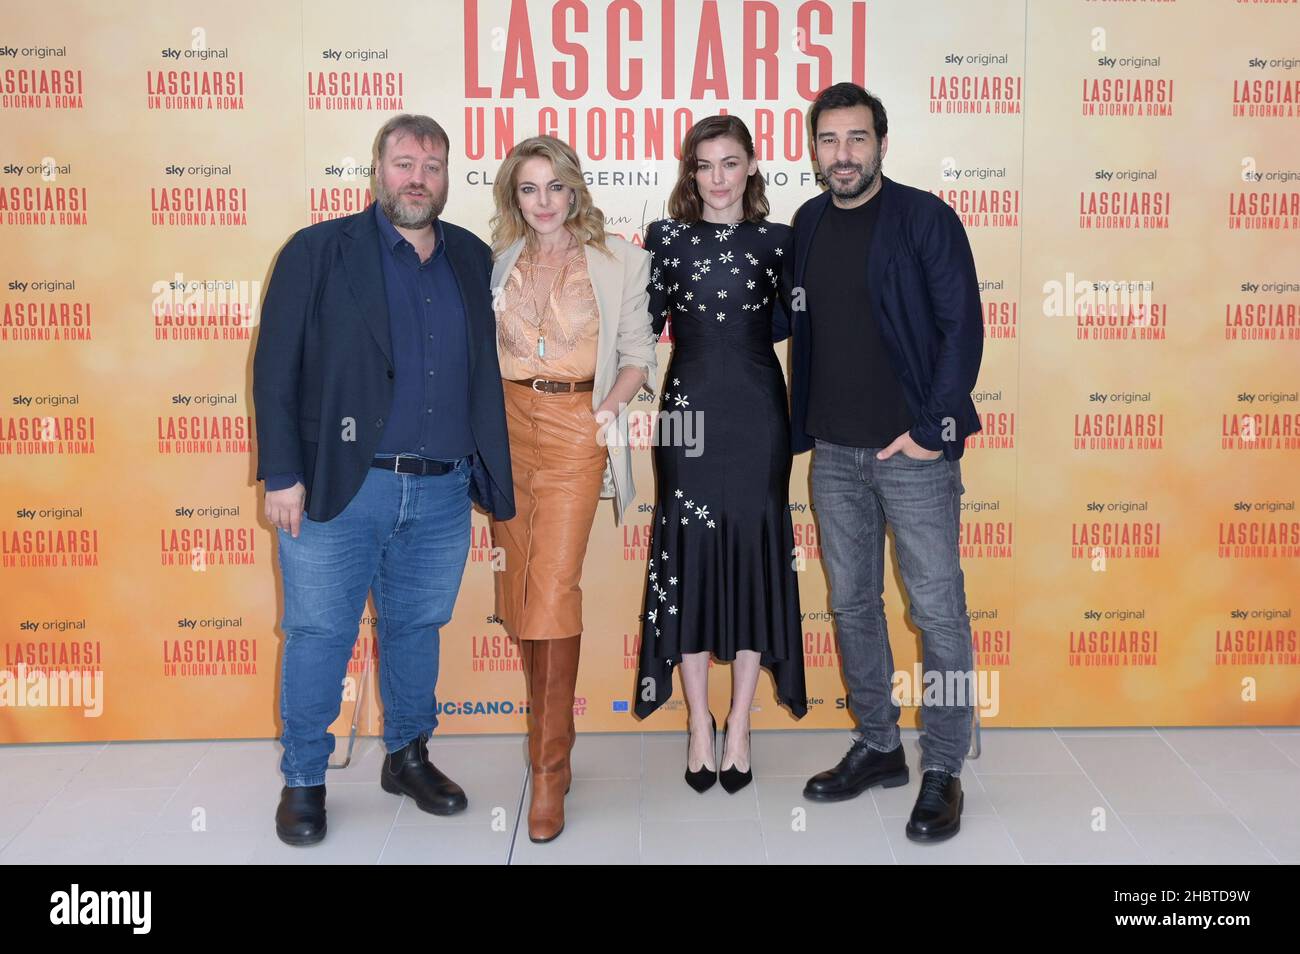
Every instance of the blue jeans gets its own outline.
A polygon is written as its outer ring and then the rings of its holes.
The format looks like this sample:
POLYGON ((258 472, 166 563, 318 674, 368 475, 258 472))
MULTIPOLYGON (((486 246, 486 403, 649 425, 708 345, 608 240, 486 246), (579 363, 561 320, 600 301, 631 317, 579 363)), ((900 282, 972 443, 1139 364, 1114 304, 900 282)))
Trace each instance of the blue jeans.
POLYGON ((899 708, 890 696, 894 667, 883 603, 886 527, 891 528, 912 620, 922 631, 924 683, 911 688, 921 699, 921 769, 959 774, 970 742, 975 686, 971 635, 958 548, 962 487, 959 461, 918 461, 898 453, 883 461, 875 457, 880 448, 857 448, 818 440, 812 464, 812 490, 850 709, 858 725, 858 735, 871 748, 888 752, 900 745, 899 708))
POLYGON ((371 467, 360 489, 339 516, 327 521, 311 521, 304 513, 298 538, 278 529, 279 556, 284 588, 284 649, 281 674, 282 772, 287 787, 322 785, 336 738, 327 731, 341 710, 342 687, 369 592, 373 594, 378 618, 379 682, 384 714, 383 739, 388 752, 396 751, 437 727, 435 692, 439 666, 439 630, 451 617, 470 544, 469 460, 463 459, 445 476, 413 476, 371 467))

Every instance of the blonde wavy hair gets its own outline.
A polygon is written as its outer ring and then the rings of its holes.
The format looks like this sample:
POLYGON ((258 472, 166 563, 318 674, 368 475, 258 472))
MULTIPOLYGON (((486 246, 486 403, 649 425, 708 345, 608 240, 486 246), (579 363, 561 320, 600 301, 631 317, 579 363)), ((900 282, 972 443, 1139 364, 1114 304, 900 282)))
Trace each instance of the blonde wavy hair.
POLYGON ((582 174, 577 154, 568 144, 554 137, 539 135, 521 141, 512 148, 496 174, 493 187, 495 211, 490 221, 492 253, 497 256, 522 237, 530 246, 534 240, 533 231, 524 218, 519 206, 516 193, 516 175, 522 164, 535 157, 545 158, 550 162, 555 177, 574 191, 575 198, 563 226, 582 244, 594 246, 607 254, 613 255, 607 246, 603 212, 594 205, 582 174))

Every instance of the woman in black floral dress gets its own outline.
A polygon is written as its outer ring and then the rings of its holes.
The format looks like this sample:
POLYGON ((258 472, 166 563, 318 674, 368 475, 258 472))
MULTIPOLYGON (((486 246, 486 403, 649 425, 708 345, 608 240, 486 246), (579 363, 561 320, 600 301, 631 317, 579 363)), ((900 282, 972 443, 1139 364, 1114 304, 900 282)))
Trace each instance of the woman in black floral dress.
POLYGON ((790 227, 765 221, 768 207, 749 132, 739 118, 719 115, 698 122, 685 138, 680 176, 669 203, 670 219, 652 222, 645 231, 645 246, 653 255, 649 308, 657 334, 671 316, 674 348, 664 383, 654 449, 657 491, 642 629, 635 711, 646 718, 672 694, 671 667, 681 664, 690 717, 687 781, 702 792, 715 780, 707 681, 709 656, 733 663, 733 695, 719 777, 729 792, 740 789, 752 778, 749 762, 749 715, 761 664, 772 672, 779 701, 801 718, 807 709, 793 533, 787 498, 791 466, 786 385, 772 342, 787 336, 780 303, 782 266, 792 253, 790 227))

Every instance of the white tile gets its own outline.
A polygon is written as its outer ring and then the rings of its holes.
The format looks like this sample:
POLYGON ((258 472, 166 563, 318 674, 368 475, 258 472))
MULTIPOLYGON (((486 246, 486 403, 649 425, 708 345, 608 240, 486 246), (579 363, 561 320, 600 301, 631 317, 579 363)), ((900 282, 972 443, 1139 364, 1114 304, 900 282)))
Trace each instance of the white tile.
POLYGON ((73 785, 107 789, 158 788, 175 788, 182 784, 213 744, 209 741, 189 742, 112 743, 105 747, 85 765, 74 781, 73 785))
POLYGON ((61 745, 39 746, 29 745, 0 747, 0 805, 22 802, 38 801, 43 804, 61 790, 104 748, 104 744, 67 746, 61 745))
POLYGON ((1300 803, 1300 769, 1265 772, 1229 772, 1213 769, 1200 769, 1199 773, 1206 783, 1221 799, 1225 809, 1236 816, 1267 845, 1274 836, 1300 832, 1300 814, 1296 811, 1300 803))
POLYGON ((199 824, 209 832, 274 830, 274 817, 283 783, 278 769, 279 745, 271 740, 214 742, 180 786, 161 814, 149 824, 149 832, 188 832, 199 824))
POLYGON ((1086 776, 1076 774, 1026 774, 986 775, 979 777, 987 796, 1027 863, 1062 864, 1066 863, 1123 864, 1142 863, 1144 859, 1139 846, 1125 829, 1121 820, 1086 776))
POLYGON ((0 763, 0 847, 9 840, 80 772, 86 761, 93 757, 93 752, 85 751, 75 755, 21 754, 9 753, 0 763))
POLYGON ((555 840, 542 844, 531 843, 528 835, 527 816, 531 790, 525 793, 511 860, 511 864, 636 864, 639 859, 640 818, 639 813, 640 779, 593 779, 575 778, 570 792, 565 799, 565 828, 555 840))
POLYGON ((1053 728, 1054 732, 1064 739, 1074 737, 1115 737, 1128 738, 1145 735, 1153 735, 1156 730, 1152 727, 1142 727, 1112 726, 1110 727, 1087 727, 1053 728))
POLYGON ((1254 771, 1297 768, 1294 764, 1262 734, 1253 728, 1162 728, 1157 731, 1193 768, 1207 767, 1228 771, 1254 771))
POLYGON ((0 853, 0 864, 120 864, 132 846, 160 811, 173 792, 168 789, 98 790, 66 790, 51 801, 0 853))
POLYGON ((685 785, 685 733, 580 735, 574 754, 575 783, 567 801, 567 830, 551 845, 534 845, 526 839, 525 736, 441 736, 430 741, 431 760, 467 789, 470 810, 447 818, 421 813, 410 800, 383 792, 377 782, 384 754, 381 739, 360 738, 351 767, 327 775, 330 831, 322 845, 297 849, 280 843, 273 832, 280 787, 276 740, 0 746, 0 863, 506 863, 513 849, 516 863, 906 863, 1237 863, 1300 862, 1300 732, 1245 729, 1142 729, 984 731, 984 757, 966 763, 962 781, 966 798, 961 834, 937 846, 911 843, 902 831, 920 784, 918 740, 915 730, 902 731, 911 777, 908 785, 829 805, 802 799, 806 778, 837 763, 852 742, 847 731, 762 731, 753 736, 755 782, 733 797, 717 785, 702 797, 685 785), (1106 832, 1092 831, 1093 810, 1110 803, 1106 832))
POLYGON ((1300 864, 1300 833, 1292 828, 1287 830, 1267 832, 1263 834, 1256 830, 1252 832, 1264 843, 1267 849, 1279 863, 1290 865, 1300 864))
POLYGON ((762 830, 758 820, 719 821, 680 820, 676 821, 643 821, 641 827, 641 864, 690 865, 765 864, 765 858, 762 830))
POLYGON ((4 849, 40 812, 55 796, 68 787, 85 766, 106 746, 104 742, 90 743, 20 744, 0 744, 0 852, 4 849))
POLYGON ((893 864, 894 860, 880 819, 871 800, 863 797, 839 803, 816 803, 805 800, 802 795, 804 780, 799 778, 761 777, 756 779, 763 838, 768 862, 778 864, 893 864))
POLYGON ((1127 738, 1107 737, 1069 737, 1064 741, 1083 767, 1088 776, 1106 798, 1114 810, 1120 812, 1197 813, 1222 811, 1222 805, 1212 792, 1167 744, 1161 737, 1153 735, 1127 738))
POLYGON ((640 779, 642 763, 642 739, 640 734, 617 733, 613 734, 579 734, 570 758, 574 779, 640 779))
POLYGON ((1273 858, 1260 842, 1236 817, 1226 814, 1135 814, 1124 816, 1125 823, 1143 849, 1152 864, 1273 864, 1273 858))
POLYGON ((1010 817, 1000 816, 1021 856, 1027 864, 1143 864, 1147 861, 1141 848, 1116 816, 1106 818, 1106 829, 1094 829, 1090 820, 1077 815, 1062 817, 1043 815, 1010 817))
POLYGON ((931 843, 919 843, 910 841, 905 835, 905 818, 885 818, 885 831, 899 864, 1021 864, 1022 860, 1003 822, 995 816, 970 816, 963 814, 959 833, 943 842, 931 843))
POLYGON ((394 828, 383 850, 380 863, 386 865, 505 865, 510 854, 512 825, 502 830, 482 825, 451 825, 443 827, 428 827, 410 826, 394 828))
POLYGON ((48 797, 36 799, 6 800, 0 801, 0 852, 34 819, 48 802, 48 797))
POLYGON ((1061 739, 1050 729, 987 729, 982 734, 982 750, 979 758, 968 760, 970 767, 978 774, 1081 773, 1081 769, 1061 739))
POLYGON ((987 798, 997 813, 1004 817, 1050 816, 1087 822, 1097 814, 1098 808, 1109 815, 1109 810, 1102 794, 1086 776, 1080 774, 1065 774, 983 775, 980 780, 987 798))
POLYGON ((1295 767, 1300 768, 1300 733, 1286 732, 1288 733, 1264 733, 1263 736, 1269 744, 1285 755, 1295 767))
POLYGON ((176 865, 224 865, 247 864, 266 834, 251 831, 233 832, 200 832, 146 833, 141 835, 122 860, 125 864, 176 865))

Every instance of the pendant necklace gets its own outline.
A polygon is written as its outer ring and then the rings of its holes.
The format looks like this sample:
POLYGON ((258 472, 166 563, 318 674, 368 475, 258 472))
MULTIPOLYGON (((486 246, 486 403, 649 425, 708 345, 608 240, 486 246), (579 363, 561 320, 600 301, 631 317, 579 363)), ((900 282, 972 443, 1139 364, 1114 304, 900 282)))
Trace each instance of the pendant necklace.
MULTIPOLYGON (((537 356, 541 359, 545 358, 545 348, 544 327, 546 316, 546 310, 545 305, 539 312, 537 344, 537 356)), ((559 270, 553 279, 547 297, 548 306, 554 291, 555 285, 561 276, 564 268, 572 261, 572 257, 559 266, 546 265, 539 262, 533 262, 535 268, 554 268, 559 270)), ((534 289, 532 301, 536 301, 534 289)))

